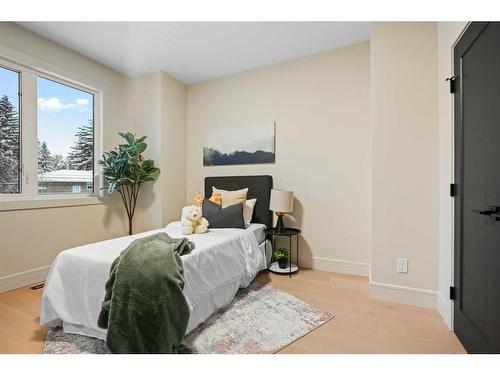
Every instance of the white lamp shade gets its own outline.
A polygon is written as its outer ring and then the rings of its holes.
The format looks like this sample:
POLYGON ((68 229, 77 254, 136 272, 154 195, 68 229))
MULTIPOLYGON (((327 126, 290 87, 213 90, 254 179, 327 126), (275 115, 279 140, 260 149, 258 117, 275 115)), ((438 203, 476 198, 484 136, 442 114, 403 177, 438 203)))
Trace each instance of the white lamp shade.
POLYGON ((270 210, 275 211, 273 212, 289 213, 293 211, 293 207, 294 193, 290 191, 280 190, 276 189, 272 189, 271 191, 270 206, 270 210))

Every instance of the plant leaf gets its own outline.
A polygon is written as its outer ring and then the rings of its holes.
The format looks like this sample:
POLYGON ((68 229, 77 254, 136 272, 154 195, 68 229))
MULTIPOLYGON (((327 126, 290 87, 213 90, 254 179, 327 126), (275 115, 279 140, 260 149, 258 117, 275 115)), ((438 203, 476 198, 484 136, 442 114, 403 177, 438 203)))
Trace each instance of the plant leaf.
POLYGON ((129 132, 127 132, 124 137, 129 145, 133 145, 135 142, 135 138, 134 134, 133 134, 129 132))

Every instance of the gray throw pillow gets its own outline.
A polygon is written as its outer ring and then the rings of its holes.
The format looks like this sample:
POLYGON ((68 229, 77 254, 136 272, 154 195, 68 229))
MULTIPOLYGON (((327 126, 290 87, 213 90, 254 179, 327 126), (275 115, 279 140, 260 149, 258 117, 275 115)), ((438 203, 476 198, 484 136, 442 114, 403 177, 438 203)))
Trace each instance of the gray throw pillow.
POLYGON ((238 228, 245 229, 244 219, 243 218, 243 204, 241 203, 236 204, 223 208, 208 199, 204 199, 202 209, 203 217, 207 219, 209 223, 209 228, 238 228))

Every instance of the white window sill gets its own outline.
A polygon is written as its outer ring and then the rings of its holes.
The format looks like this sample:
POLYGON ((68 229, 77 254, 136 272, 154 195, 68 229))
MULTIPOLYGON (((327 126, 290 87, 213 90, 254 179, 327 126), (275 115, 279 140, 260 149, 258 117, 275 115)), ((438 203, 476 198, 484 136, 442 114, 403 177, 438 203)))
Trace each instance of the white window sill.
POLYGON ((92 195, 77 194, 73 195, 6 195, 0 196, 0 211, 7 211, 24 210, 46 208, 67 207, 93 205, 100 205, 106 203, 106 197, 97 195, 92 195))

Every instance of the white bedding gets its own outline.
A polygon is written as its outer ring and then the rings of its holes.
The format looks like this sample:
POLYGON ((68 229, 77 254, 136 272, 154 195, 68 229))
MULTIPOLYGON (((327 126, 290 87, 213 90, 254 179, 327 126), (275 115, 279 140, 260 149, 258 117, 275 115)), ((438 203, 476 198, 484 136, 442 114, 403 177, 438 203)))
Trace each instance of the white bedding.
MULTIPOLYGON (((184 294, 190 307, 191 313, 187 332, 189 332, 215 312, 231 302, 239 288, 248 286, 258 272, 266 267, 265 226, 261 224, 252 224, 246 229, 212 229, 206 234, 185 236, 196 244, 193 252, 182 257, 186 282, 184 289, 184 294)), ((111 264, 116 257, 135 239, 163 231, 172 237, 183 237, 180 222, 174 222, 161 229, 73 248, 60 253, 53 262, 44 289, 40 319, 41 323, 53 326, 62 324, 65 331, 104 339, 107 332, 96 325, 111 264)))

